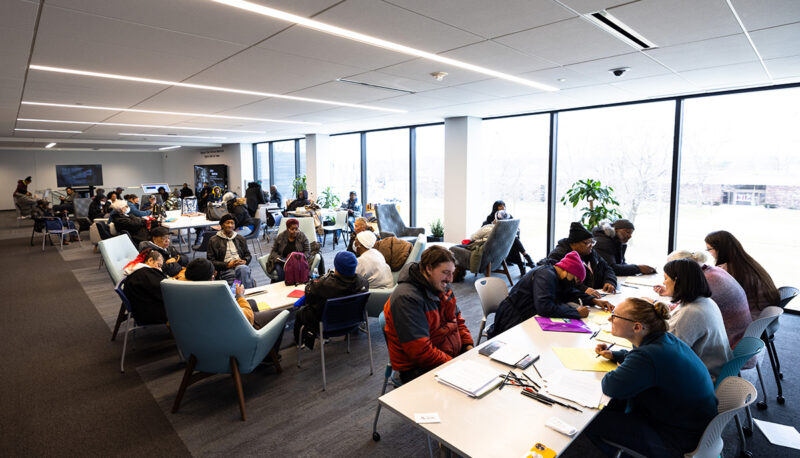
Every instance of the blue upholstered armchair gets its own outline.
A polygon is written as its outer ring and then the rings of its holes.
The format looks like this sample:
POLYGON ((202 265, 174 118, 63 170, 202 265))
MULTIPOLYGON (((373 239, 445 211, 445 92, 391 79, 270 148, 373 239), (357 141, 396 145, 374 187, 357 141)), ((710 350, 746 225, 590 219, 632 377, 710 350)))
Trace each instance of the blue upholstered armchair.
POLYGON ((250 373, 263 361, 276 342, 288 316, 287 310, 282 312, 262 329, 256 330, 249 323, 241 311, 225 281, 190 282, 167 279, 160 284, 171 329, 179 348, 189 361, 172 410, 176 414, 186 388, 193 382, 212 374, 231 374, 237 391, 242 421, 246 418, 240 374, 250 373), (193 375, 196 370, 202 374, 193 375))
POLYGON ((417 227, 407 227, 398 212, 395 204, 386 204, 382 205, 376 205, 375 210, 378 226, 382 237, 393 236, 413 243, 419 234, 425 234, 425 229, 417 227))
MULTIPOLYGON (((505 260, 514 242, 519 225, 520 220, 516 219, 505 220, 497 221, 488 238, 483 246, 483 251, 477 271, 474 271, 475 274, 484 273, 487 277, 491 276, 492 271, 504 273, 513 287, 513 283, 505 260)), ((467 270, 471 270, 470 263, 472 251, 466 248, 456 246, 449 248, 456 259, 456 264, 461 266, 467 270)))

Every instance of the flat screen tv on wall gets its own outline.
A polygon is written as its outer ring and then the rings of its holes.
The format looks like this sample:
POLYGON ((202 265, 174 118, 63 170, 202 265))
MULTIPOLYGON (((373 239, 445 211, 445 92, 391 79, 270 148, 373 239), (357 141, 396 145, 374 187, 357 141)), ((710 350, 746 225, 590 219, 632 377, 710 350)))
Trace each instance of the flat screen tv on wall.
POLYGON ((216 165, 194 165, 195 177, 195 187, 198 194, 202 187, 204 182, 207 182, 212 188, 218 186, 223 190, 227 188, 228 184, 228 169, 227 165, 221 164, 216 165))
POLYGON ((76 186, 100 186, 103 184, 102 169, 102 165, 97 164, 93 165, 56 165, 57 187, 76 186))

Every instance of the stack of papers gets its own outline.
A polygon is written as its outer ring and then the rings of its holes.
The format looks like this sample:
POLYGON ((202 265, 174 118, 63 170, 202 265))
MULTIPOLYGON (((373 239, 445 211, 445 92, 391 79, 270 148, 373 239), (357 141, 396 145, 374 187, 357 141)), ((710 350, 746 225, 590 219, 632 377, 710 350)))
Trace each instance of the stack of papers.
POLYGON ((501 372, 489 365, 485 365, 475 361, 469 360, 461 360, 453 363, 436 373, 435 378, 438 382, 456 389, 472 397, 479 397, 486 393, 495 387, 502 383, 501 372))

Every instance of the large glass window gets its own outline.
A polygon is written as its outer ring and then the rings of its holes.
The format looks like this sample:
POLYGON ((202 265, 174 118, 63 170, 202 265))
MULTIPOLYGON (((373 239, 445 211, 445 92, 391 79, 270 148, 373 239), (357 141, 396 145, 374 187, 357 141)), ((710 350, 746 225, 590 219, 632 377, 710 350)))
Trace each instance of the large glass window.
POLYGON ((425 227, 427 235, 431 233, 430 227, 432 222, 438 220, 443 222, 444 208, 444 125, 435 125, 416 128, 416 214, 416 227, 425 227))
POLYGON ((568 235, 570 222, 579 220, 586 202, 575 208, 563 206, 559 200, 575 182, 582 179, 593 179, 614 188, 614 196, 620 202, 619 210, 623 217, 632 221, 637 228, 628 245, 626 259, 629 263, 650 265, 660 267, 667 253, 667 236, 669 228, 669 208, 674 116, 675 102, 669 101, 565 112, 559 114, 558 137, 556 227, 556 241, 568 235))
POLYGON ((545 250, 547 211, 546 199, 549 140, 549 115, 535 115, 487 120, 482 123, 481 130, 483 144, 479 161, 481 169, 481 178, 478 182, 469 184, 479 188, 480 199, 476 204, 480 210, 480 221, 473 221, 475 231, 491 212, 493 203, 497 200, 503 200, 506 204, 506 210, 514 217, 520 219, 520 237, 527 252, 537 261, 546 255, 545 250))
POLYGON ((305 139, 298 140, 299 148, 299 169, 297 172, 297 176, 302 176, 306 175, 306 169, 307 171, 306 162, 306 143, 305 139))
MULTIPOLYGON (((704 238, 710 231, 726 230, 734 234, 748 252, 769 272, 777 286, 797 284, 796 261, 800 255, 800 242, 797 237, 776 235, 793 233, 800 223, 800 134, 800 88, 774 90, 688 99, 685 103, 677 242, 680 249, 705 250, 704 238)), ((800 303, 790 303, 796 309, 800 309, 800 303)))
POLYGON ((284 199, 292 199, 296 197, 293 192, 293 184, 295 177, 295 140, 273 142, 273 150, 274 184, 284 199))
POLYGON ((259 143, 255 145, 256 151, 254 169, 254 179, 262 181, 262 187, 267 188, 270 181, 269 166, 269 143, 259 143))
POLYGON ((360 195, 361 182, 360 134, 349 134, 330 137, 330 146, 329 151, 319 151, 317 157, 317 170, 318 174, 316 195, 319 196, 328 186, 342 201, 348 198, 350 191, 355 191, 360 195))
POLYGON ((377 204, 393 203, 397 205, 398 211, 407 225, 410 221, 410 209, 409 205, 410 187, 409 169, 410 165, 409 142, 409 128, 372 132, 366 133, 367 181, 367 190, 369 202, 377 204))

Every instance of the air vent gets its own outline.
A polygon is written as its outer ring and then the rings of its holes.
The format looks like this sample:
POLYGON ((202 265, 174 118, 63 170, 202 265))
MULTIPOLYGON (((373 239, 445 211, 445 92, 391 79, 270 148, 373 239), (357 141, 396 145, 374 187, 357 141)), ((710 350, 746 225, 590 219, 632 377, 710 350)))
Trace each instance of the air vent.
POLYGON ((631 46, 639 50, 644 50, 656 48, 657 46, 645 38, 630 27, 606 11, 602 10, 597 12, 583 15, 588 19, 612 35, 631 46))
POLYGON ((413 91, 374 84, 358 81, 341 78, 337 78, 336 81, 339 82, 356 85, 369 87, 373 88, 399 92, 407 94, 414 94, 415 92, 413 91))

